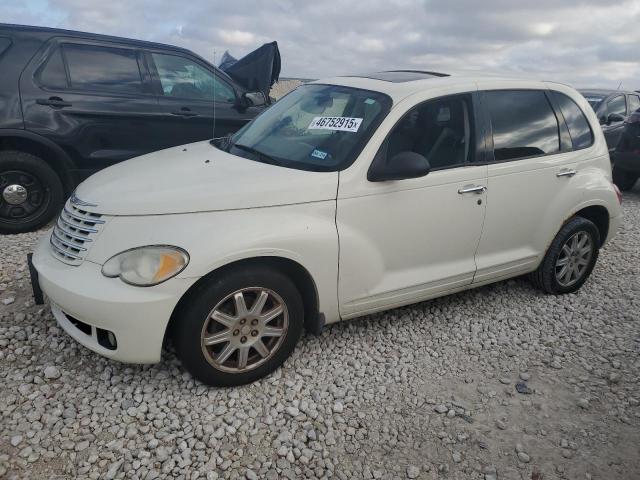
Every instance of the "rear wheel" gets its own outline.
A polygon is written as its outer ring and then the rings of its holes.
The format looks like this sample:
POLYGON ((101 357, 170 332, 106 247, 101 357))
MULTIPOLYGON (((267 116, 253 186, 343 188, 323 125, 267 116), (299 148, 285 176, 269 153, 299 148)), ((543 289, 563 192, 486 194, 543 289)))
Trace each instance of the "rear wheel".
POLYGON ((600 237, 598 229, 593 222, 581 217, 574 217, 563 226, 552 242, 539 268, 531 274, 531 279, 534 285, 547 293, 556 294, 570 293, 579 289, 590 275, 595 265, 599 253, 600 237))
POLYGON ((615 185, 622 191, 627 191, 632 189, 638 179, 638 175, 632 173, 621 169, 614 166, 612 174, 615 185))
POLYGON ((60 179, 52 168, 37 156, 28 153, 16 151, 0 151, 0 233, 4 234, 21 233, 34 230, 46 224, 56 215, 62 204, 64 197, 63 187, 60 179))
POLYGON ((249 383, 267 375, 279 367, 293 351, 302 331, 304 320, 303 304, 300 294, 290 279, 278 271, 261 267, 251 267, 236 270, 214 279, 198 289, 179 315, 174 326, 174 337, 177 353, 186 369, 195 377, 207 384, 218 386, 233 386, 249 383))

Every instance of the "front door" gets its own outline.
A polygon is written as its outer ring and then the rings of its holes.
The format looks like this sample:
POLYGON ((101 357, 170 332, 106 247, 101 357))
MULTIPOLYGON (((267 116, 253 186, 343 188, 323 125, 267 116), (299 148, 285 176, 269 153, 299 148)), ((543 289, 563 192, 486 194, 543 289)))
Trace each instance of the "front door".
POLYGON ((485 210, 486 166, 472 164, 476 157, 476 146, 472 94, 449 96, 424 102, 407 112, 396 125, 382 145, 379 154, 391 159, 397 152, 412 151, 425 156, 430 163, 432 171, 422 178, 382 182, 368 182, 366 178, 349 179, 341 172, 336 218, 340 244, 339 283, 339 297, 341 316, 347 318, 422 300, 469 285, 472 281, 476 268, 474 256, 482 230, 485 210))
POLYGON ((254 107, 240 108, 236 92, 230 83, 195 59, 185 55, 156 52, 149 52, 146 57, 157 86, 158 101, 160 107, 159 136, 165 147, 179 145, 224 136, 235 132, 254 117, 260 111, 254 107))
POLYGON ((609 151, 612 152, 615 148, 620 140, 624 127, 624 120, 627 115, 626 103, 624 94, 620 94, 608 100, 602 108, 602 114, 599 110, 599 116, 602 122, 603 119, 602 127, 609 151), (615 114, 620 116, 620 120, 611 120, 609 116, 615 114))

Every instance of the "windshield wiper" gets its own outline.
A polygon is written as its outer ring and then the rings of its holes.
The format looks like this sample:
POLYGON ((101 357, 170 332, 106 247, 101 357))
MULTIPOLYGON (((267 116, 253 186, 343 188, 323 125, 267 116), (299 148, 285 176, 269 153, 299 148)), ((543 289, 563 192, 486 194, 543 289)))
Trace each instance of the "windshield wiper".
POLYGON ((230 133, 223 137, 219 137, 211 139, 209 143, 213 146, 214 146, 224 151, 228 152, 229 149, 231 144, 232 134, 230 133))
POLYGON ((281 162, 270 156, 252 147, 245 145, 236 143, 231 145, 231 147, 234 147, 252 154, 256 157, 258 161, 269 164, 274 165, 281 165, 281 162))

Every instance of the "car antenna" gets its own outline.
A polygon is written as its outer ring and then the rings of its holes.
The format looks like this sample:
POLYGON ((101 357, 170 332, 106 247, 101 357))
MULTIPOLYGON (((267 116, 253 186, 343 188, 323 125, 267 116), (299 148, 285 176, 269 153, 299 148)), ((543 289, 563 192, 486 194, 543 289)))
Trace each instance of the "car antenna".
POLYGON ((622 85, 622 81, 621 81, 618 86, 617 89, 617 90, 621 90, 620 89, 622 85))
POLYGON ((216 71, 215 73, 216 65, 216 51, 214 47, 213 58, 214 70, 213 75, 214 73, 213 80, 213 129, 212 136, 215 141, 216 138, 215 128, 216 124, 216 71))

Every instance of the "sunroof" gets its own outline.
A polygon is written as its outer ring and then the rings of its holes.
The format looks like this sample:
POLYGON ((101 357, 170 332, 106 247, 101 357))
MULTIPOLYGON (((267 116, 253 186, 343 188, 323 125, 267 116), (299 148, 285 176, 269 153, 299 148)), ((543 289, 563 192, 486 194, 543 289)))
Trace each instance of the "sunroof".
POLYGON ((407 70, 399 70, 395 71, 386 71, 367 74, 353 75, 352 76, 375 79, 389 82, 398 83, 420 80, 430 78, 450 76, 447 74, 427 71, 407 70))

